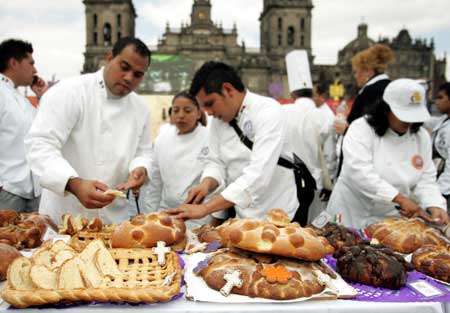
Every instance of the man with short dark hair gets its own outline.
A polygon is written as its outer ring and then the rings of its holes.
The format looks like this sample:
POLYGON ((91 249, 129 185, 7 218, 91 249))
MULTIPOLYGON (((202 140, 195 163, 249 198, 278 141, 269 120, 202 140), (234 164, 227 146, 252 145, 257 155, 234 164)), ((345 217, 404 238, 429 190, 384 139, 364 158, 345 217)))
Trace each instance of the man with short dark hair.
POLYGON ((447 201, 447 211, 450 212, 450 163, 449 159, 450 155, 450 83, 448 82, 443 84, 439 88, 436 103, 437 108, 443 115, 438 121, 432 131, 433 151, 433 159, 438 159, 437 177, 438 177, 437 181, 441 192, 447 201))
POLYGON ((196 72, 189 92, 196 97, 202 109, 214 117, 210 123, 209 156, 199 185, 191 190, 184 204, 167 212, 184 219, 198 219, 208 214, 235 207, 236 217, 265 217, 270 208, 283 208, 292 219, 298 207, 294 174, 293 170, 279 166, 277 162, 280 156, 293 158, 286 139, 286 125, 280 104, 273 99, 254 94, 247 90, 235 70, 226 64, 218 62, 207 62, 196 72), (205 197, 222 184, 226 187, 221 193, 205 203, 202 203, 205 197), (251 148, 239 140, 244 137, 252 143, 251 148))
POLYGON ((128 218, 128 207, 126 201, 118 199, 114 201, 114 196, 104 193, 107 189, 130 190, 138 190, 146 180, 151 160, 150 113, 144 101, 134 91, 142 80, 150 62, 151 53, 143 42, 135 38, 127 37, 119 40, 106 58, 106 65, 97 72, 79 76, 62 81, 51 89, 42 99, 40 110, 26 139, 27 157, 33 170, 41 177, 41 184, 44 188, 39 212, 48 214, 58 223, 63 213, 82 214, 87 216, 98 215, 107 223, 118 223, 128 218))
POLYGON ((3 41, 0 45, 0 209, 9 209, 21 212, 37 211, 41 192, 37 179, 30 169, 25 156, 24 138, 31 126, 36 110, 26 98, 16 90, 19 86, 30 87, 39 99, 46 90, 45 82, 36 75, 37 71, 34 64, 32 44, 21 40, 10 39, 3 41))

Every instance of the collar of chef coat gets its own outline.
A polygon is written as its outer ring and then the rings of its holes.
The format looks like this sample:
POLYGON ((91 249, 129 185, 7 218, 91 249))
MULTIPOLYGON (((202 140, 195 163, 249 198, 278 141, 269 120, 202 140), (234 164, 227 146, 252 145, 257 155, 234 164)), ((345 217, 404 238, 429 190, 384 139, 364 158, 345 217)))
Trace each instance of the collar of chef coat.
POLYGON ((379 74, 373 77, 359 90, 358 94, 361 94, 366 87, 371 85, 381 80, 388 79, 389 79, 388 75, 383 73, 384 74, 379 74))
POLYGON ((6 87, 12 90, 16 91, 15 85, 13 81, 8 77, 1 73, 0 74, 0 83, 4 84, 6 87))
POLYGON ((96 81, 96 86, 101 90, 101 94, 104 99, 115 101, 119 101, 127 97, 129 94, 125 96, 121 97, 122 96, 116 96, 113 94, 111 92, 108 88, 105 82, 104 77, 104 67, 102 67, 95 73, 96 81))
POLYGON ((236 118, 235 116, 236 121, 240 121, 240 120, 242 117, 244 111, 246 107, 248 107, 252 102, 251 97, 250 93, 251 94, 248 90, 244 91, 246 92, 242 103, 237 115, 236 114, 236 118))

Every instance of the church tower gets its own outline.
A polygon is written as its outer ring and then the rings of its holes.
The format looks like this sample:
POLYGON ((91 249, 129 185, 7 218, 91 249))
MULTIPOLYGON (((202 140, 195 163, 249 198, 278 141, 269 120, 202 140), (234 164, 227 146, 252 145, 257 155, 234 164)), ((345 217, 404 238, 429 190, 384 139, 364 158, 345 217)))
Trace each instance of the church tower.
POLYGON ((191 25, 196 28, 199 27, 205 26, 207 27, 213 25, 213 23, 211 19, 211 5, 210 0, 194 0, 194 2, 192 6, 191 21, 191 25))
POLYGON ((132 0, 84 0, 86 23, 86 41, 85 62, 83 68, 83 72, 94 72, 104 64, 105 57, 112 47, 121 37, 134 36, 135 32, 135 18, 137 17, 132 0))

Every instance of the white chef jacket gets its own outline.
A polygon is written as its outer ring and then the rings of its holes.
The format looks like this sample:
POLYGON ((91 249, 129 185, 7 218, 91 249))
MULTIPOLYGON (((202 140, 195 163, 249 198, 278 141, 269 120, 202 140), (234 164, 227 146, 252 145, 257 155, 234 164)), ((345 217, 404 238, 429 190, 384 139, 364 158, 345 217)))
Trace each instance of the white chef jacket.
POLYGON ((321 143, 321 130, 325 122, 321 113, 310 98, 297 98, 294 104, 288 104, 282 106, 288 124, 287 133, 288 141, 294 153, 302 159, 314 178, 316 182, 318 190, 322 189, 322 171, 319 156, 319 147, 321 143))
POLYGON ((400 216, 395 208, 397 204, 392 201, 397 194, 401 193, 407 197, 413 197, 423 209, 430 207, 438 207, 446 210, 446 203, 440 192, 436 182, 436 171, 431 156, 431 144, 429 134, 422 128, 415 134, 407 133, 401 136, 389 128, 384 136, 379 137, 368 123, 365 116, 354 121, 349 127, 344 140, 343 147, 344 159, 342 171, 332 193, 327 209, 332 214, 342 214, 343 224, 347 226, 364 227, 387 216, 400 216))
POLYGON ((14 82, 6 76, 0 73, 0 187, 9 192, 23 198, 30 199, 37 197, 41 194, 41 189, 39 185, 38 178, 32 173, 25 156, 25 151, 24 138, 30 128, 37 111, 31 104, 15 87, 14 82))
POLYGON ((321 137, 322 141, 323 153, 327 168, 329 177, 333 182, 336 178, 337 166, 336 143, 337 140, 336 135, 334 128, 335 115, 328 105, 327 103, 323 103, 318 109, 321 113, 323 118, 324 123, 321 129, 321 137))
POLYGON ((237 134, 229 124, 215 118, 211 120, 209 146, 210 152, 202 176, 202 180, 206 177, 211 177, 227 187, 220 193, 226 200, 235 203, 237 217, 265 217, 267 212, 272 208, 283 208, 292 219, 299 205, 297 198, 295 180, 293 170, 287 169, 277 165, 280 153, 292 160, 292 154, 286 136, 286 125, 281 107, 275 100, 246 91, 242 106, 236 120, 243 133, 254 143, 251 151, 239 139, 237 134))
POLYGON ((50 215, 58 224, 62 213, 83 214, 89 218, 97 214, 107 223, 118 223, 128 218, 127 199, 118 199, 103 209, 85 209, 75 196, 64 191, 70 177, 98 180, 113 188, 118 184, 126 182, 130 171, 138 167, 145 167, 149 173, 151 161, 150 113, 145 103, 137 94, 133 92, 124 97, 109 97, 103 77, 103 68, 97 72, 68 79, 59 83, 47 91, 41 100, 40 109, 25 141, 28 159, 32 169, 41 177, 41 184, 44 188, 39 211, 50 215))
POLYGON ((446 196, 450 194, 450 162, 449 158, 450 152, 450 118, 446 115, 440 118, 438 124, 433 128, 432 137, 433 147, 440 157, 445 163, 442 173, 439 176, 437 181, 442 195, 446 195, 446 196))

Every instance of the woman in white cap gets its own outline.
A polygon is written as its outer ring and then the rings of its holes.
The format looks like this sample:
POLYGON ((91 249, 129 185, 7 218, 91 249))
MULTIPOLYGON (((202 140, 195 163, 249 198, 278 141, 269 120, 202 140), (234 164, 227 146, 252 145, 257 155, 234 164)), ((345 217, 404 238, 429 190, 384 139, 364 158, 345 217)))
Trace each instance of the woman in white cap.
POLYGON ((441 223, 449 223, 449 218, 446 212, 446 203, 436 183, 436 171, 431 158, 432 149, 429 135, 420 125, 430 117, 425 104, 425 90, 416 82, 409 79, 399 79, 390 83, 386 88, 380 101, 369 114, 354 121, 350 126, 345 137, 343 145, 344 161, 342 171, 330 199, 327 211, 333 214, 342 214, 343 225, 360 228, 388 216, 400 216, 413 217, 419 214, 424 215, 421 208, 428 212, 430 221, 441 223))

